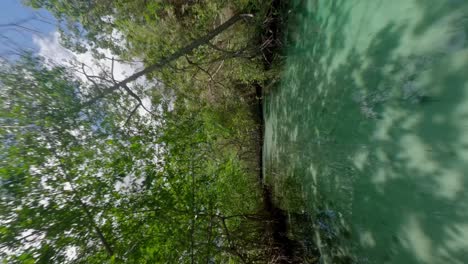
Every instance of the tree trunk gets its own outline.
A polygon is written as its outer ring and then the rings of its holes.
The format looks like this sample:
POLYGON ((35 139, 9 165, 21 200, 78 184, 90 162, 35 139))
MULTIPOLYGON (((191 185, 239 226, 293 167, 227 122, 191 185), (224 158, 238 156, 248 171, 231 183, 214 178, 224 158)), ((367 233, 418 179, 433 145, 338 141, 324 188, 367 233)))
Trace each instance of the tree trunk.
POLYGON ((208 44, 209 41, 233 25, 237 22, 242 19, 252 18, 254 16, 250 14, 239 14, 232 17, 228 20, 219 26, 202 37, 199 38, 170 55, 161 59, 160 61, 147 67, 141 71, 137 72, 123 80, 106 89, 98 96, 93 98, 89 101, 84 104, 85 107, 93 104, 100 99, 109 94, 135 80, 141 77, 154 71, 164 67, 169 63, 189 53, 193 50, 203 45, 208 44))

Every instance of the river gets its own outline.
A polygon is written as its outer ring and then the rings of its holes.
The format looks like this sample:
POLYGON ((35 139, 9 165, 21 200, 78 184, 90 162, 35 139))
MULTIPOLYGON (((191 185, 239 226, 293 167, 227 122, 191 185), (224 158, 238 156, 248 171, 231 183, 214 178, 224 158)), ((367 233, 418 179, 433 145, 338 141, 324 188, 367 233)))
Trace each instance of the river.
POLYGON ((265 118, 264 163, 265 182, 271 184, 278 204, 293 213, 311 216, 312 236, 322 255, 321 263, 430 264, 468 264, 468 1, 464 0, 303 0, 293 1, 285 42, 289 43, 280 84, 265 92, 264 114, 265 118))

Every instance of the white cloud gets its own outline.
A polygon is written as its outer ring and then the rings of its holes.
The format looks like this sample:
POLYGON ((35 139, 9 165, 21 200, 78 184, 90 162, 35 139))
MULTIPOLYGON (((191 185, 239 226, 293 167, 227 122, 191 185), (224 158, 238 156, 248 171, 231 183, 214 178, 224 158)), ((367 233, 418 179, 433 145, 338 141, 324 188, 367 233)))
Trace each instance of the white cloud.
MULTIPOLYGON (((39 48, 38 55, 42 56, 49 60, 52 64, 68 66, 73 62, 83 63, 89 67, 85 68, 89 71, 89 75, 97 74, 102 71, 101 67, 107 70, 111 70, 112 61, 108 59, 97 60, 91 52, 81 53, 76 53, 65 48, 60 43, 60 33, 57 31, 46 37, 42 37, 34 36, 33 39, 34 44, 39 48)), ((143 66, 142 62, 128 63, 123 63, 115 60, 114 65, 114 73, 116 80, 122 80, 129 76, 135 72, 141 70, 143 66)), ((100 49, 98 50, 107 57, 110 58, 114 57, 110 50, 100 49)), ((147 80, 143 77, 137 83, 143 83, 147 80)), ((80 74, 83 81, 87 81, 84 75, 80 74)))
MULTIPOLYGON (((92 52, 81 53, 77 53, 67 49, 60 44, 60 33, 56 31, 45 37, 34 36, 33 39, 34 44, 38 47, 38 55, 46 58, 51 65, 60 65, 64 66, 81 65, 86 65, 85 69, 88 75, 99 75, 104 70, 110 73, 112 66, 112 59, 96 59, 92 52)), ((141 62, 125 63, 118 61, 114 61, 114 76, 117 81, 121 81, 136 72, 141 70, 144 66, 141 62)), ((149 83, 144 76, 136 80, 133 84, 129 84, 130 88, 134 84, 140 85, 143 87, 155 87, 155 82, 149 83)), ((101 49, 97 50, 108 58, 117 57, 112 54, 110 50, 101 49)), ((142 97, 143 104, 147 109, 151 109, 151 100, 147 97, 142 97)), ((89 83, 89 81, 84 74, 77 73, 77 77, 81 79, 84 82, 89 83)), ((120 33, 114 30, 113 34, 115 39, 120 39, 123 41, 120 33)), ((138 112, 141 116, 147 114, 141 107, 138 112)))

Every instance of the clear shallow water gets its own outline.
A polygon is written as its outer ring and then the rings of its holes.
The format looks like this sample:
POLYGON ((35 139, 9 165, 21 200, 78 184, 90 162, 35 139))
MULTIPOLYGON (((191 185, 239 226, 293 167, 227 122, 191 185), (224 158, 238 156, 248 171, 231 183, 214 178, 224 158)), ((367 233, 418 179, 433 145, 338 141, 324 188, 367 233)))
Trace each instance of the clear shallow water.
POLYGON ((338 0, 309 1, 296 1, 287 37, 292 44, 289 49, 281 84, 265 94, 265 137, 264 156, 266 181, 274 184, 277 200, 283 207, 299 213, 303 211, 312 216, 316 232, 313 236, 322 249, 324 264, 353 259, 352 263, 402 264, 425 263, 468 263, 468 0, 338 0))

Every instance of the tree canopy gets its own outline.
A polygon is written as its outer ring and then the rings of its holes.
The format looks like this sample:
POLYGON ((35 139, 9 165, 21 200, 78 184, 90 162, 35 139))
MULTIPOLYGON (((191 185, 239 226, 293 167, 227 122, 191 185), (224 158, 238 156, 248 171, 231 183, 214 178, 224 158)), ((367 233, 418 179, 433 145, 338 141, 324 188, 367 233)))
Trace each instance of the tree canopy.
POLYGON ((148 77, 157 79, 162 85, 150 82, 144 85, 117 85, 110 74, 80 78, 75 68, 48 64, 44 59, 28 53, 18 60, 2 63, 0 77, 0 137, 2 153, 0 173, 0 260, 6 263, 220 263, 231 261, 243 263, 263 260, 262 233, 261 192, 257 176, 258 124, 251 104, 255 101, 253 83, 265 78, 253 37, 252 25, 240 23, 229 29, 225 28, 208 38, 209 34, 229 19, 216 14, 221 10, 230 16, 248 6, 240 1, 231 6, 221 1, 159 1, 61 1, 29 0, 28 4, 49 9, 66 24, 62 36, 73 48, 109 49, 124 60, 141 57, 149 68, 176 52, 179 48, 204 40, 157 69, 143 73, 148 77), (136 98, 149 100, 152 105, 138 112, 136 98), (125 41, 115 41, 116 33, 125 41))

